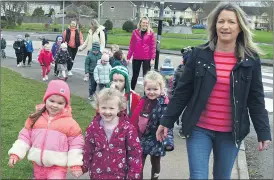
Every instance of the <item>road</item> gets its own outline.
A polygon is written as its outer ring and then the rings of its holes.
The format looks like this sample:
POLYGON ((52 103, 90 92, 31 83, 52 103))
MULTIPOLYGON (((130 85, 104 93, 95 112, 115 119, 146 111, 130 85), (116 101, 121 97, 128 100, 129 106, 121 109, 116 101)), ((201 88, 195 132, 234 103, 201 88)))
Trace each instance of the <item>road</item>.
MULTIPOLYGON (((248 166, 251 179, 259 178, 268 179, 273 179, 273 174, 272 170, 273 168, 273 148, 271 144, 267 151, 259 152, 256 150, 257 146, 257 136, 252 125, 251 131, 245 141, 246 149, 246 153, 248 166)), ((262 66, 263 83, 264 87, 265 95, 266 109, 268 110, 271 127, 273 131, 273 125, 272 127, 273 121, 273 67, 262 66)), ((13 42, 18 32, 3 32, 4 36, 7 41, 7 45, 6 52, 7 56, 15 57, 14 51, 12 47, 13 42)), ((84 76, 84 66, 85 56, 79 52, 76 57, 73 69, 73 72, 84 76)), ((36 59, 38 51, 41 45, 41 41, 37 41, 40 34, 33 33, 29 33, 33 41, 35 50, 33 54, 33 58, 36 59)), ((168 55, 172 60, 174 67, 178 66, 182 59, 181 56, 172 55, 168 55)), ((160 56, 160 60, 159 64, 161 65, 166 56, 167 55, 161 54, 160 56)), ((138 84, 142 84, 143 82, 142 76, 138 80, 138 84)), ((129 68, 130 72, 131 77, 131 63, 129 68)), ((44 34, 46 37, 52 34, 44 34)), ((122 52, 127 53, 127 50, 122 52)), ((142 74, 140 71, 140 76, 142 74)))

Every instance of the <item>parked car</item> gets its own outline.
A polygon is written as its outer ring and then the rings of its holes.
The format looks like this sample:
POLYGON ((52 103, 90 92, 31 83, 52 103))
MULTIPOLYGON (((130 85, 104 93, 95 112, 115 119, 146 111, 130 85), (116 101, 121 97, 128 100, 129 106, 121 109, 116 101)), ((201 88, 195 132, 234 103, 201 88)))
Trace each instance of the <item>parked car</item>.
POLYGON ((197 25, 193 25, 192 28, 195 29, 206 29, 206 26, 202 24, 195 24, 197 25))
POLYGON ((151 22, 151 23, 152 28, 157 28, 158 27, 158 23, 154 22, 151 22))
POLYGON ((167 21, 163 21, 163 26, 170 26, 168 22, 167 21))
POLYGON ((255 30, 267 30, 267 27, 255 27, 255 30))

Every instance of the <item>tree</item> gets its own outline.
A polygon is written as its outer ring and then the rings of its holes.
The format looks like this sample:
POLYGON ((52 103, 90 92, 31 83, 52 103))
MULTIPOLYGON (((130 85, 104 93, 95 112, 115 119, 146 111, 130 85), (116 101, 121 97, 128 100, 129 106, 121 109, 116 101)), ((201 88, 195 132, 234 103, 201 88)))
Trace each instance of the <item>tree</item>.
POLYGON ((262 1, 261 4, 265 7, 266 11, 264 12, 266 12, 268 16, 268 20, 269 26, 268 30, 273 30, 273 28, 274 22, 273 24, 274 19, 273 15, 274 15, 273 13, 274 5, 273 1, 262 1))
POLYGON ((112 30, 113 29, 113 25, 112 21, 108 20, 106 20, 104 24, 103 24, 107 30, 112 30))
POLYGON ((5 14, 6 21, 7 23, 7 27, 15 27, 16 25, 17 20, 21 18, 21 14, 20 14, 24 8, 25 2, 18 2, 6 1, 2 1, 1 8, 1 13, 2 11, 4 15, 5 14))
POLYGON ((66 1, 65 4, 65 6, 72 4, 76 5, 78 7, 82 5, 86 5, 87 7, 91 8, 96 12, 98 12, 98 2, 96 1, 66 1))
POLYGON ((34 9, 32 16, 36 17, 40 17, 44 16, 44 9, 43 11, 42 7, 36 7, 38 8, 34 9))
POLYGON ((48 15, 50 17, 55 14, 55 10, 52 8, 51 8, 48 15))

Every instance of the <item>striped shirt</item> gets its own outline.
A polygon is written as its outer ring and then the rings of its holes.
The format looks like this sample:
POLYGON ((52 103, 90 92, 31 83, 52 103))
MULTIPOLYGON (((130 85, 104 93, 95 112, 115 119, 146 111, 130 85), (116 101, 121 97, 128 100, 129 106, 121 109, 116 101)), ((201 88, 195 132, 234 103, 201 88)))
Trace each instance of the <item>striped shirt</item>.
POLYGON ((207 129, 215 131, 224 132, 232 132, 232 108, 230 98, 230 76, 231 72, 237 61, 234 53, 220 52, 214 52, 214 59, 216 66, 217 81, 209 98, 205 108, 203 111, 197 124, 197 126, 207 129))

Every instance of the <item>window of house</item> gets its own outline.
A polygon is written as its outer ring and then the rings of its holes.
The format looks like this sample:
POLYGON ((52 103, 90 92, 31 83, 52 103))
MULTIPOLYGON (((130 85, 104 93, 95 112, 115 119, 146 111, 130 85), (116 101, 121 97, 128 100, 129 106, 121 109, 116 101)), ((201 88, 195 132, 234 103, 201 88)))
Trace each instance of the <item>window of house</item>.
POLYGON ((156 10, 153 12, 157 14, 159 12, 156 10))
POLYGON ((170 12, 169 11, 165 11, 165 14, 170 14, 170 12))

